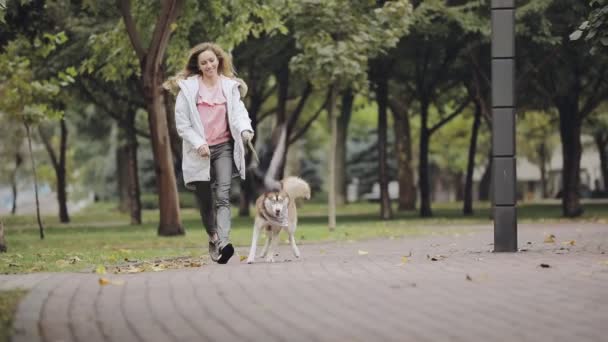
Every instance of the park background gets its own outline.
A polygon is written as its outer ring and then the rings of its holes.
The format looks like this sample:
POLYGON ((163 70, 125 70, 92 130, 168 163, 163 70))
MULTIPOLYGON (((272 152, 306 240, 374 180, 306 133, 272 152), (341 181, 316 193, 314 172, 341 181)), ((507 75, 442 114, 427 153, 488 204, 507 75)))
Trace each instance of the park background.
MULTIPOLYGON (((262 164, 249 170, 246 182, 236 180, 233 188, 234 240, 238 245, 247 245, 253 216, 252 203, 263 189, 261 181, 283 129, 287 132, 287 151, 279 175, 299 175, 311 184, 314 199, 302 206, 298 240, 311 241, 387 237, 424 232, 427 225, 491 223, 491 131, 503 129, 492 125, 490 90, 490 7, 488 1, 372 1, 209 0, 203 1, 7 1, 2 8, 0 31, 0 142, 0 209, 9 252, 2 256, 1 272, 14 273, 108 267, 123 261, 188 256, 200 258, 206 242, 193 194, 185 190, 181 176, 181 141, 174 126, 174 96, 159 85, 182 68, 189 48, 202 41, 215 41, 231 53, 238 76, 249 85, 244 100, 256 132, 255 143, 262 164), (36 218, 38 196, 41 219, 36 218), (167 240, 157 236, 178 236, 167 240)), ((517 191, 519 221, 576 220, 604 222, 608 214, 608 97, 605 1, 539 0, 517 2, 516 23, 517 69, 517 191)))

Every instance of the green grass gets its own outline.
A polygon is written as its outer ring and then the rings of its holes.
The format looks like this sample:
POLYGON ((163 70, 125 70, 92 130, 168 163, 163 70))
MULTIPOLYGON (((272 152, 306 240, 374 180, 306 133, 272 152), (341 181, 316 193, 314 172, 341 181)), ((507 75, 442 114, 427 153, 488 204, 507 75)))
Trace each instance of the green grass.
MULTIPOLYGON (((53 217, 44 217, 46 237, 43 241, 39 239, 35 216, 13 216, 1 218, 5 223, 8 252, 0 255, 0 273, 26 273, 46 271, 91 271, 99 265, 109 266, 124 263, 125 259, 142 261, 160 258, 187 257, 199 257, 206 254, 206 238, 197 211, 193 209, 182 209, 182 221, 187 233, 183 236, 163 238, 157 236, 158 210, 145 210, 143 216, 144 224, 140 226, 129 226, 127 215, 117 211, 113 203, 98 203, 73 216, 70 224, 62 225, 53 217)), ((446 234, 461 233, 477 229, 478 224, 490 225, 488 204, 477 204, 479 208, 474 216, 462 217, 459 204, 434 205, 434 218, 421 219, 416 212, 398 213, 393 221, 382 221, 378 219, 378 204, 360 203, 338 207, 337 229, 330 233, 327 228, 326 205, 312 202, 302 206, 300 210, 299 227, 296 238, 300 244, 323 241, 340 241, 428 234, 446 234)), ((557 221, 562 219, 559 204, 538 204, 534 205, 521 205, 518 209, 519 222, 557 221)), ((235 211, 231 238, 237 246, 248 246, 251 238, 252 217, 237 217, 235 211)), ((608 220, 608 204, 585 205, 586 213, 580 220, 608 220)))
POLYGON ((8 291, 0 291, 0 342, 8 342, 10 338, 12 327, 13 318, 19 302, 25 295, 27 292, 24 290, 10 290, 8 291))

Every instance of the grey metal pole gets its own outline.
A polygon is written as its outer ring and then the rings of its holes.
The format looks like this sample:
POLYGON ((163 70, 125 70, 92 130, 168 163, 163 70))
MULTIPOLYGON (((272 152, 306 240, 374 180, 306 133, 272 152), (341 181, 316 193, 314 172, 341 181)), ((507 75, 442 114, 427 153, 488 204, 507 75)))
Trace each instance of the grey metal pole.
POLYGON ((492 118, 493 122, 492 145, 492 165, 494 236, 494 252, 517 252, 517 241, 516 183, 515 108, 515 0, 491 0, 492 24, 492 118))

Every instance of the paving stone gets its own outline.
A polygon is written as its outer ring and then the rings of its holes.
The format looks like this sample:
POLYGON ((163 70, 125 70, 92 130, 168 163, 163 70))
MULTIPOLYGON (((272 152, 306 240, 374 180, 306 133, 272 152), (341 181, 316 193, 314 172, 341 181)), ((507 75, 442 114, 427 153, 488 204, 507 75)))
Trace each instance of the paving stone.
MULTIPOLYGON (((234 258, 226 265, 213 264, 194 269, 125 275, 107 276, 125 284, 100 286, 96 275, 68 273, 0 276, 0 289, 27 288, 31 291, 19 305, 14 324, 13 341, 229 341, 237 340, 292 341, 541 341, 604 341, 608 333, 608 297, 606 293, 608 278, 608 225, 581 223, 519 225, 519 247, 527 250, 519 253, 491 253, 493 237, 492 226, 475 226, 470 234, 450 234, 445 227, 433 227, 442 234, 402 238, 300 245, 303 259, 287 262, 280 261, 293 258, 289 246, 281 244, 276 263, 245 264, 234 258), (544 236, 550 233, 556 236, 556 244, 544 244, 544 236), (562 244, 576 239, 574 247, 562 244)), ((248 248, 239 246, 237 253, 247 255, 248 248)))

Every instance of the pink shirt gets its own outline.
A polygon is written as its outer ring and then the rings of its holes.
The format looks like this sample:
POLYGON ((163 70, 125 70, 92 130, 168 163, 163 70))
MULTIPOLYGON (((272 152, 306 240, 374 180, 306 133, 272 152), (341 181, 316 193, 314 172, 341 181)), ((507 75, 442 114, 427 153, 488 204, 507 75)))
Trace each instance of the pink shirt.
POLYGON ((214 88, 209 88, 202 82, 202 78, 199 77, 199 90, 197 98, 197 107, 204 129, 206 139, 209 146, 215 145, 229 141, 231 137, 227 120, 226 99, 222 92, 220 79, 214 88))

